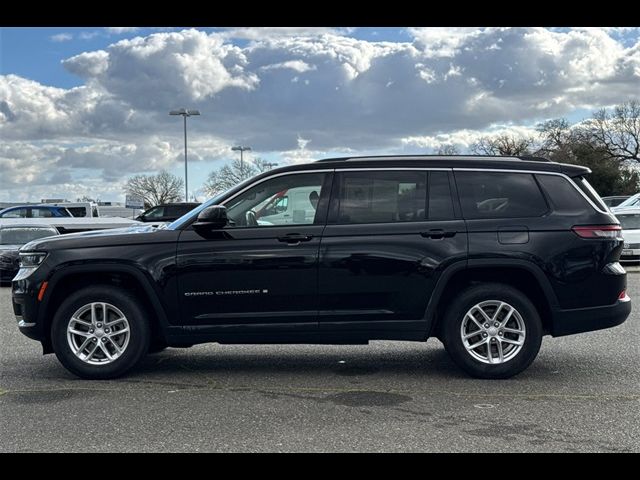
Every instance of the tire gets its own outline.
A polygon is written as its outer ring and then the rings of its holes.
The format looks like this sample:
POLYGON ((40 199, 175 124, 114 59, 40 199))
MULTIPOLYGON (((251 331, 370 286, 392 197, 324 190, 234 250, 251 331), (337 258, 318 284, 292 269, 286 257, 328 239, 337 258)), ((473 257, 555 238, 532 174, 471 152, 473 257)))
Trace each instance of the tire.
POLYGON ((150 328, 146 313, 134 296, 123 290, 109 285, 98 285, 82 289, 73 294, 62 303, 55 314, 52 325, 51 336, 54 351, 59 361, 73 374, 86 379, 109 379, 119 377, 135 366, 148 351, 150 340, 150 328), (85 341, 90 342, 82 349, 84 360, 73 351, 83 347, 85 341), (103 324, 99 321, 104 321, 104 310, 101 305, 106 304, 107 322, 103 324), (94 312, 90 306, 95 305, 95 322, 92 323, 94 312), (70 327, 76 332, 81 332, 77 334, 68 331, 70 327), (108 359, 104 349, 112 356, 108 359), (91 348, 95 350, 90 356, 91 348), (73 319, 74 314, 78 320, 73 319))
POLYGON ((446 350, 457 365, 471 376, 486 379, 504 379, 514 376, 526 369, 536 357, 539 351, 543 334, 541 321, 537 310, 528 297, 518 290, 508 285, 497 283, 488 283, 469 287, 463 291, 448 307, 443 320, 443 341, 446 350), (482 322, 473 322, 468 313, 477 320, 482 319, 482 322), (474 349, 468 348, 478 344, 484 342, 474 349), (463 335, 468 337, 466 347, 463 335), (494 312, 498 312, 497 318, 493 319, 494 312), (487 316, 482 316, 481 309, 487 316))
POLYGON ((164 351, 169 347, 165 344, 153 344, 153 343, 149 346, 148 353, 149 354, 154 354, 159 353, 164 351))

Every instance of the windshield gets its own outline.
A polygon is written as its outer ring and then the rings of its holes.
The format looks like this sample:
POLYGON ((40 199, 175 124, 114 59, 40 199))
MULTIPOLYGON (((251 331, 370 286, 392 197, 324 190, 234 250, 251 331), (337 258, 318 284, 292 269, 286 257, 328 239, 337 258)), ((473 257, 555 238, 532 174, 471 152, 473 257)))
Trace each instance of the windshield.
POLYGON ((640 229, 640 213, 638 214, 626 214, 622 215, 618 214, 616 216, 622 226, 623 230, 635 230, 640 229))
POLYGON ((635 194, 616 206, 616 208, 631 207, 638 205, 640 202, 640 194, 635 194))
POLYGON ((217 195, 203 203, 176 220, 167 225, 166 229, 175 230, 180 229, 193 219, 196 218, 201 211, 210 206, 218 204, 225 197, 235 192, 240 190, 255 180, 255 176, 246 180, 226 191, 217 195))
POLYGON ((11 227, 9 228, 0 228, 0 245, 23 245, 37 239, 57 235, 58 231, 52 228, 30 227, 11 227))

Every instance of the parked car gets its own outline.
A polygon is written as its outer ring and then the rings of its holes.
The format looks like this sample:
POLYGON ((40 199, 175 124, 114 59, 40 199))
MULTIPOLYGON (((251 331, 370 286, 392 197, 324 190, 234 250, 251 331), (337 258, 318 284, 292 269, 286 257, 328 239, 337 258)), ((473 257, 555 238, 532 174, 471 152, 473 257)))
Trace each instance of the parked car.
POLYGON ((632 308, 626 289, 626 273, 619 262, 623 244, 621 225, 586 180, 589 168, 518 157, 345 157, 267 171, 204 203, 165 228, 94 232, 32 242, 21 248, 21 269, 11 284, 13 307, 21 333, 42 343, 44 353, 53 353, 68 370, 83 378, 110 378, 125 374, 148 352, 203 343, 311 343, 362 344, 381 339, 425 341, 430 337, 440 338, 454 362, 473 377, 508 378, 526 369, 536 357, 544 335, 560 336, 613 327, 625 321, 632 308), (304 215, 289 223, 262 209, 286 193, 317 191, 314 218, 304 215))
POLYGON ((613 196, 603 197, 602 199, 606 206, 610 208, 618 206, 623 202, 629 198, 631 197, 627 195, 625 196, 613 196))
POLYGON ((620 212, 616 213, 616 217, 619 221, 623 229, 624 247, 621 254, 621 262, 640 262, 640 208, 631 208, 620 212))
POLYGON ((284 190, 265 200, 255 207, 253 209, 256 213, 260 225, 280 225, 306 223, 313 223, 319 197, 318 190, 314 185, 306 188, 300 188, 284 190))
POLYGON ((10 282, 18 272, 19 268, 19 256, 18 251, 21 246, 29 242, 40 238, 59 235, 59 232, 53 227, 49 226, 27 225, 11 226, 0 227, 0 284, 10 282))
POLYGON ((137 217, 136 220, 143 222, 169 222, 174 221, 200 205, 200 203, 188 203, 175 203, 158 205, 150 208, 137 217))
POLYGON ((17 206, 4 209, 0 211, 0 218, 41 218, 64 217, 72 217, 71 213, 64 207, 51 205, 29 205, 27 206, 17 206))
POLYGON ((62 203, 54 203, 53 205, 62 207, 66 208, 73 217, 86 218, 97 218, 101 216, 98 209, 98 205, 94 202, 66 202, 62 203))
POLYGON ((631 196, 616 206, 615 207, 611 207, 611 211, 615 213, 615 212, 630 208, 640 208, 640 193, 631 196))

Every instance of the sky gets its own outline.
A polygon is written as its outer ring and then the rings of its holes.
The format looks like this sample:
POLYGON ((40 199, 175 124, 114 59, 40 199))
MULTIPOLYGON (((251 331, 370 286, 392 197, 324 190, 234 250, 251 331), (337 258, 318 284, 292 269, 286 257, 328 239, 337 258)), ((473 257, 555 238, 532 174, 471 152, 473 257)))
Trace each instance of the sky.
POLYGON ((538 122, 561 116, 577 123, 598 109, 640 97, 640 28, 474 28, 470 27, 382 28, 314 28, 306 27, 194 28, 76 27, 72 28, 0 28, 0 201, 39 201, 43 198, 75 199, 84 196, 105 201, 124 201, 124 184, 131 175, 156 173, 163 169, 184 177, 183 119, 168 115, 169 110, 183 107, 200 110, 201 116, 188 119, 189 186, 191 194, 204 201, 202 186, 208 174, 238 156, 230 147, 240 144, 253 148, 248 157, 258 157, 283 165, 345 155, 434 153, 443 144, 453 144, 463 153, 481 136, 503 134, 532 135, 538 122))

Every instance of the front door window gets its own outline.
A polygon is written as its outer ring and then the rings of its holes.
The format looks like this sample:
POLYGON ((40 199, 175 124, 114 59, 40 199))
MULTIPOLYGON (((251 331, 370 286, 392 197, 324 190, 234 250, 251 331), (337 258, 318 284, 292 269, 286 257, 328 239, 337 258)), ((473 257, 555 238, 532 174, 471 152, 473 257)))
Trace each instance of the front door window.
POLYGON ((325 175, 324 173, 305 173, 285 175, 267 180, 253 187, 226 203, 227 213, 231 227, 263 227, 289 225, 311 225, 316 223, 316 213, 325 175))

